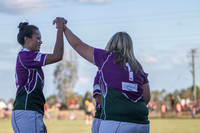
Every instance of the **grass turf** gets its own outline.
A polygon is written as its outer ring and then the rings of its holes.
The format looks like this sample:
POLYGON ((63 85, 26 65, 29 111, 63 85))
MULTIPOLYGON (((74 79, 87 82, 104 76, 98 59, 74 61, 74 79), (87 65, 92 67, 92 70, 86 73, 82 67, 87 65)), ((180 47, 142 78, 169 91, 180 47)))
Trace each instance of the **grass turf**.
MULTIPOLYGON (((150 133, 200 133, 200 119, 150 119, 150 133)), ((48 133, 90 133, 91 131, 91 124, 87 125, 85 124, 84 120, 71 121, 67 120, 60 120, 46 121, 45 119, 45 123, 47 127, 48 133)), ((0 133, 13 133, 12 128, 10 122, 10 120, 0 120, 0 133)))

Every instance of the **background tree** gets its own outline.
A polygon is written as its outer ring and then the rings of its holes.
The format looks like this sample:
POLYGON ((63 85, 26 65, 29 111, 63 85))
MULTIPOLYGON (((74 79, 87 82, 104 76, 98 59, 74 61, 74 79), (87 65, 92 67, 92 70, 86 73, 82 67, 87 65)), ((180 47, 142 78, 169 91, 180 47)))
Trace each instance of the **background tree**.
POLYGON ((72 91, 77 80, 77 72, 78 66, 77 59, 77 55, 74 50, 65 51, 64 55, 63 60, 58 63, 55 70, 54 75, 54 80, 56 87, 56 88, 58 91, 58 99, 61 103, 66 105, 66 102, 67 104, 69 99, 65 96, 67 96, 72 94, 72 91))
POLYGON ((163 100, 162 101, 165 99, 166 91, 164 88, 162 91, 154 90, 156 91, 151 91, 151 101, 155 102, 163 100))
POLYGON ((85 95, 85 98, 83 99, 87 100, 92 101, 93 97, 92 93, 88 91, 87 91, 85 95))
MULTIPOLYGON (((185 99, 188 98, 191 100, 195 99, 194 98, 193 89, 192 85, 191 87, 189 87, 185 89, 176 90, 172 93, 166 93, 166 90, 164 89, 161 91, 152 91, 151 94, 151 100, 154 101, 161 101, 163 97, 164 101, 170 101, 172 98, 175 99, 176 102, 180 102, 180 99, 183 98, 185 99)), ((197 91, 197 97, 200 101, 200 88, 197 86, 196 85, 197 91)))
POLYGON ((53 96, 49 96, 46 101, 50 106, 54 105, 54 104, 58 103, 58 99, 56 95, 51 95, 53 96))

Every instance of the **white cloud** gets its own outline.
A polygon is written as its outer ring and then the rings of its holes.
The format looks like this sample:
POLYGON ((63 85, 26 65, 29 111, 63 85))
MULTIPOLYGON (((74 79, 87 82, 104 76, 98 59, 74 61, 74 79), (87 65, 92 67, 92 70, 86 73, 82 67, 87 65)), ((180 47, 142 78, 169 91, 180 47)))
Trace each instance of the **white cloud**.
POLYGON ((82 83, 83 84, 89 84, 90 83, 90 79, 87 77, 82 77, 80 78, 79 78, 78 82, 82 83))
POLYGON ((176 58, 173 58, 171 59, 174 64, 181 64, 183 62, 181 60, 176 58))
POLYGON ((159 63, 159 62, 158 58, 152 56, 147 54, 142 54, 141 57, 142 60, 147 63, 159 63))
POLYGON ((184 59, 184 63, 186 63, 190 65, 192 64, 192 56, 191 58, 189 57, 185 57, 184 59))
POLYGON ((113 0, 78 0, 81 2, 94 3, 101 3, 99 4, 108 3, 112 1, 113 0))
MULTIPOLYGON (((76 1, 83 3, 90 3, 99 4, 103 4, 112 2, 112 0, 73 0, 76 1)), ((66 0, 64 1, 68 1, 70 0, 66 0)))
POLYGON ((8 14, 14 15, 19 14, 25 14, 34 13, 47 7, 47 4, 42 0, 29 0, 31 1, 27 0, 1 0, 0 3, 0 12, 2 12, 8 14))

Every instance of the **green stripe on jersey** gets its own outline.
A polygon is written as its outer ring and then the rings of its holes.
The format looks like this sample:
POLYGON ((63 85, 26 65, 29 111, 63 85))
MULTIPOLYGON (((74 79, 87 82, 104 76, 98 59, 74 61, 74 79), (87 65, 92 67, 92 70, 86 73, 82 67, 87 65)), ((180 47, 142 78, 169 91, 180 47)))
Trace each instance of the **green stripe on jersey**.
POLYGON ((40 78, 39 77, 38 75, 37 80, 37 81, 35 89, 29 94, 27 94, 25 88, 21 89, 17 94, 14 104, 14 106, 13 110, 31 110, 36 111, 42 114, 44 114, 44 108, 45 100, 42 90, 42 82, 40 78))

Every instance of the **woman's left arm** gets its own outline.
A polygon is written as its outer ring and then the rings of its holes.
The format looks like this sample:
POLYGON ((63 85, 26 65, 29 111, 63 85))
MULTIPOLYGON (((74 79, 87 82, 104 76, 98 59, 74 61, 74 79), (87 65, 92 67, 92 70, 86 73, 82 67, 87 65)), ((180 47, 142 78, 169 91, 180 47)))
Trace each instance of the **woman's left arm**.
POLYGON ((101 95, 99 94, 97 94, 93 97, 95 97, 96 102, 102 106, 102 104, 101 95))
POLYGON ((143 86, 143 95, 145 102, 146 106, 149 102, 151 97, 150 90, 149 83, 145 84, 143 86))

